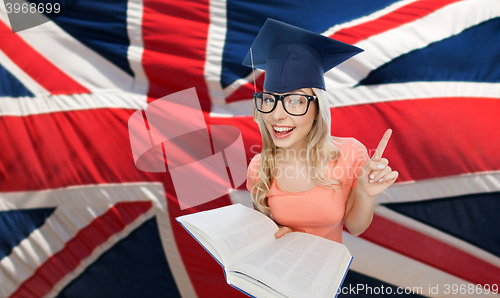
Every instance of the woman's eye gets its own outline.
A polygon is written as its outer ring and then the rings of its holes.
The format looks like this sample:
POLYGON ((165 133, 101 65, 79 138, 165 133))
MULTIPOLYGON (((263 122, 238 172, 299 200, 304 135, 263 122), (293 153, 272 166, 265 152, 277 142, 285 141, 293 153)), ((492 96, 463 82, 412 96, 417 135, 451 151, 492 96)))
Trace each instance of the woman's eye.
POLYGON ((295 105, 299 105, 304 104, 306 99, 304 98, 306 97, 298 96, 292 96, 294 97, 290 97, 288 102, 290 103, 288 104, 295 105))
POLYGON ((274 99, 272 98, 265 98, 264 101, 266 104, 274 104, 274 99))

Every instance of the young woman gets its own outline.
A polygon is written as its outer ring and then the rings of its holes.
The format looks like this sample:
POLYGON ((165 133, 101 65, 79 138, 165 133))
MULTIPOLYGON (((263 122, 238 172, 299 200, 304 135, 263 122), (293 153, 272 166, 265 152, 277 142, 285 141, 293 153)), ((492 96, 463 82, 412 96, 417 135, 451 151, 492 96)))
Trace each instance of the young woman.
POLYGON ((275 220, 281 228, 275 233, 276 239, 291 231, 299 231, 313 234, 342 243, 342 229, 344 224, 353 235, 360 235, 371 223, 375 198, 398 178, 398 173, 388 166, 388 160, 381 157, 391 134, 391 129, 385 133, 373 157, 369 158, 365 146, 353 138, 337 138, 330 135, 330 110, 327 102, 323 76, 326 71, 361 51, 357 48, 287 24, 268 19, 258 35, 244 64, 253 64, 266 70, 264 92, 254 94, 254 120, 258 123, 262 138, 262 151, 252 159, 248 168, 247 187, 252 193, 252 198, 255 208, 275 220))

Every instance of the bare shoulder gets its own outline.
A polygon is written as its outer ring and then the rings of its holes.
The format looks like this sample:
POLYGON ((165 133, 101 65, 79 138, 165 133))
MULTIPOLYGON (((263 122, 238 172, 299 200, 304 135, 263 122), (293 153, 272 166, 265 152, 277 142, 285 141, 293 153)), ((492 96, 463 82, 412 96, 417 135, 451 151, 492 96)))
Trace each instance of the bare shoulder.
POLYGON ((333 142, 336 147, 340 150, 340 155, 345 158, 349 158, 349 156, 355 159, 360 156, 367 156, 368 154, 367 149, 365 145, 355 138, 351 137, 335 137, 333 142))
POLYGON ((254 186, 260 179, 258 171, 260 160, 260 154, 256 154, 252 159, 248 167, 247 176, 247 189, 250 191, 254 191, 253 188, 254 186))
POLYGON ((258 167, 258 166, 260 163, 260 156, 262 155, 258 154, 254 156, 250 162, 249 167, 253 165, 258 167))
POLYGON ((260 162, 260 154, 258 154, 254 156, 250 162, 248 168, 248 178, 256 178, 256 174, 258 173, 258 170, 260 162))
POLYGON ((360 141, 353 137, 334 137, 333 140, 334 145, 338 147, 340 150, 340 147, 344 148, 366 148, 363 143, 360 142, 360 141))

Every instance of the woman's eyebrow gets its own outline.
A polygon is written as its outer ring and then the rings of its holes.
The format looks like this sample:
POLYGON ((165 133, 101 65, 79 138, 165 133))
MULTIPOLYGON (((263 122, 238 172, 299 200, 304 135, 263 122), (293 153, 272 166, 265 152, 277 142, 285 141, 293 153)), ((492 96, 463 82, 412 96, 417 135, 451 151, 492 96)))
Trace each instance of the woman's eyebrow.
MULTIPOLYGON (((308 95, 308 94, 301 91, 297 92, 289 92, 283 93, 279 94, 281 93, 268 92, 274 94, 275 95, 280 95, 293 94, 308 95)), ((269 91, 265 91, 267 92, 269 91)))

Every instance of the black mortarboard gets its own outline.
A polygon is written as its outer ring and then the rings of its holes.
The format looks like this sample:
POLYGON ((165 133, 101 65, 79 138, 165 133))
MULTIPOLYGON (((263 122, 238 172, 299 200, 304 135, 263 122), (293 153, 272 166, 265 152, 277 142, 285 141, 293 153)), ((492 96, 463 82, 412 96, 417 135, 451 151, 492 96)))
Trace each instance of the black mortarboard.
POLYGON ((268 18, 264 24, 251 47, 253 53, 248 52, 242 64, 251 68, 253 55, 253 67, 265 70, 264 89, 272 92, 283 93, 302 88, 313 87, 325 90, 324 73, 355 55, 363 51, 362 49, 301 28, 296 27, 273 19, 268 18))

